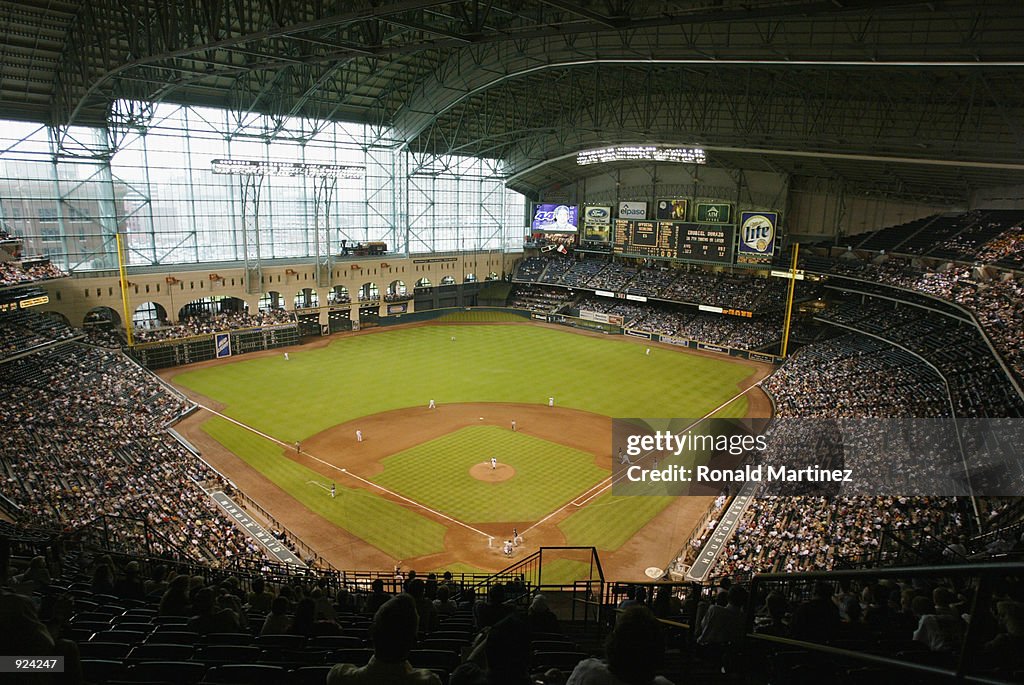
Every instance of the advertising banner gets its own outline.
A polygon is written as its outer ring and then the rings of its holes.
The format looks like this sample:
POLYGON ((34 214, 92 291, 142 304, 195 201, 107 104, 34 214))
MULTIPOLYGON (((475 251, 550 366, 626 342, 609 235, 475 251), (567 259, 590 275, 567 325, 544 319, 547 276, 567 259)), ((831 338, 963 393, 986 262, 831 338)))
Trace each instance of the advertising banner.
POLYGON ((727 203, 697 203, 695 220, 699 223, 731 223, 731 205, 727 203))
POLYGON ((758 212, 750 211, 741 213, 737 258, 737 263, 757 263, 770 262, 774 254, 777 234, 778 214, 773 212, 758 212))
POLYGON ((602 206, 592 205, 583 207, 583 240, 609 243, 611 239, 611 218, 612 210, 611 206, 602 206))
POLYGON ((688 200, 684 199, 659 199, 656 203, 657 220, 670 221, 685 221, 687 218, 688 200))
POLYGON ((618 218, 630 220, 643 220, 648 218, 647 213, 647 201, 623 201, 618 203, 618 218))
POLYGON ((215 335, 215 342, 216 358, 225 358, 231 356, 232 352, 231 345, 230 334, 226 333, 219 333, 215 335))

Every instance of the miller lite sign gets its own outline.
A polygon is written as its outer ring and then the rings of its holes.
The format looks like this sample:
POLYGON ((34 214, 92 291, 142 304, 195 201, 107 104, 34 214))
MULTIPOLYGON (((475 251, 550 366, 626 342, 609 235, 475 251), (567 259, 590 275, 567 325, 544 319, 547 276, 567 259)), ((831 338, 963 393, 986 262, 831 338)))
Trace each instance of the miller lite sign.
POLYGON ((741 213, 737 258, 737 262, 744 263, 770 262, 774 254, 777 234, 778 214, 773 212, 762 212, 750 211, 741 213))

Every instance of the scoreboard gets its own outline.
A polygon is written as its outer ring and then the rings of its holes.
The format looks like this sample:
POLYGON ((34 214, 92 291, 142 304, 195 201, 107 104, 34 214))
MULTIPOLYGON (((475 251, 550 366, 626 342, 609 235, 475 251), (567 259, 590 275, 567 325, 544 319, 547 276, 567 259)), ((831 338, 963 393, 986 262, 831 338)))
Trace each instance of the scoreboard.
POLYGON ((731 264, 734 260, 734 249, 735 227, 731 225, 656 221, 632 221, 619 219, 615 223, 613 253, 622 255, 731 264))

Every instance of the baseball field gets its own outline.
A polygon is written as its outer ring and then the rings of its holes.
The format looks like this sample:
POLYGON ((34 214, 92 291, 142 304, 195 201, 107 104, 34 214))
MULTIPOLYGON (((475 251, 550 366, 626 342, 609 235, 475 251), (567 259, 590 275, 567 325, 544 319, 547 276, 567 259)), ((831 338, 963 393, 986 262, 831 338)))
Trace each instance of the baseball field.
POLYGON ((269 352, 171 370, 162 374, 206 408, 178 427, 236 485, 340 569, 385 569, 397 562, 424 571, 444 568, 498 570, 544 545, 597 546, 608 573, 624 579, 668 564, 708 504, 704 497, 617 497, 610 494, 611 417, 767 416, 768 402, 758 389, 742 393, 768 372, 765 366, 633 340, 523 322, 410 325, 337 336, 306 346, 269 352), (515 528, 523 540, 509 559, 500 548, 515 528))

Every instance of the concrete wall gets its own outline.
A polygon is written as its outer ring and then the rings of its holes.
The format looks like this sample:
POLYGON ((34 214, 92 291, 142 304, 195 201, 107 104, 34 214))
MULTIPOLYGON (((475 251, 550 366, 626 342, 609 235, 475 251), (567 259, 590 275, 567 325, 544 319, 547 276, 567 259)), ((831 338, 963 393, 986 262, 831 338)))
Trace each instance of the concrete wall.
MULTIPOLYGON (((179 310, 189 302, 213 296, 237 297, 247 304, 249 312, 256 313, 262 293, 273 291, 280 292, 287 310, 295 310, 295 295, 308 287, 318 295, 319 308, 299 311, 320 313, 321 323, 327 324, 328 296, 333 287, 317 287, 315 277, 315 265, 305 262, 277 263, 263 266, 263 281, 259 293, 247 293, 244 282, 244 265, 239 264, 228 267, 195 265, 169 266, 162 271, 129 269, 129 305, 132 310, 147 302, 157 303, 167 311, 170 320, 177 321, 179 310), (211 281, 211 274, 220 277, 211 281)), ((375 282, 382 296, 393 281, 401 280, 411 295, 417 282, 426 277, 436 287, 446 275, 461 283, 466 275, 473 274, 482 282, 490 272, 496 272, 499 278, 511 272, 520 254, 496 252, 456 253, 435 255, 351 257, 335 262, 332 285, 346 286, 353 302, 350 306, 352 321, 358 320, 358 293, 364 283, 375 282)), ((49 292, 50 302, 44 310, 62 313, 74 326, 81 326, 88 311, 98 307, 110 307, 123 323, 122 305, 117 272, 103 272, 95 275, 81 275, 40 284, 49 292)))
POLYGON ((946 206, 911 202, 848 193, 841 182, 806 178, 794 178, 789 190, 787 229, 790 235, 800 238, 838 238, 860 234, 882 228, 901 224, 926 216, 948 212, 963 211, 966 207, 951 205, 946 206))

